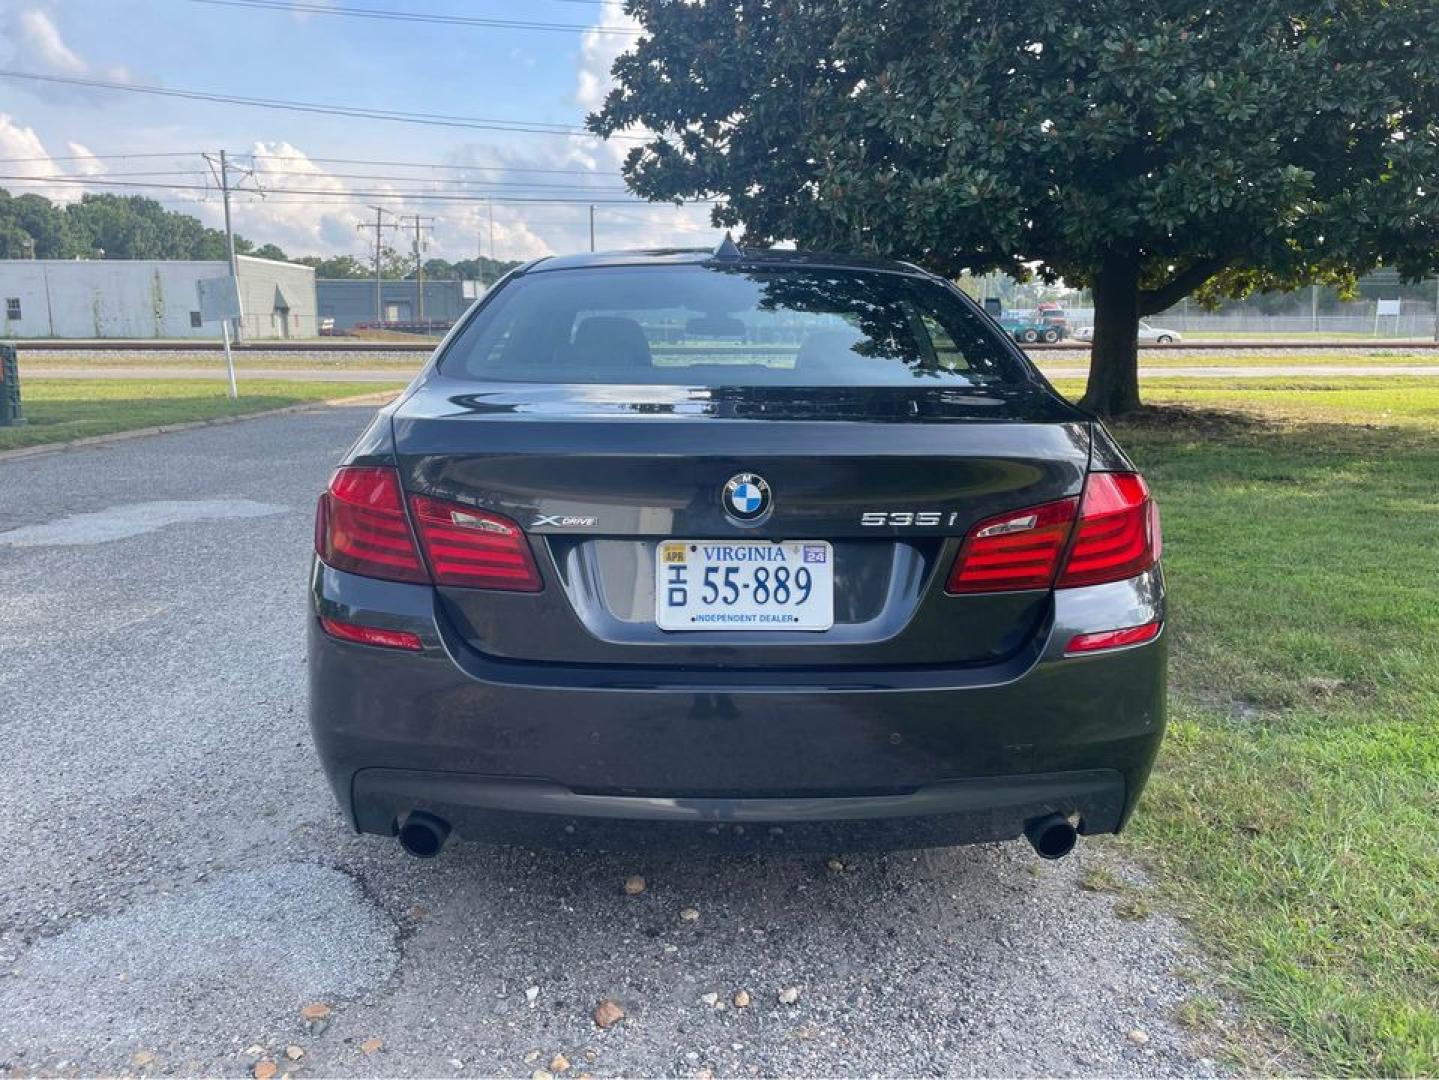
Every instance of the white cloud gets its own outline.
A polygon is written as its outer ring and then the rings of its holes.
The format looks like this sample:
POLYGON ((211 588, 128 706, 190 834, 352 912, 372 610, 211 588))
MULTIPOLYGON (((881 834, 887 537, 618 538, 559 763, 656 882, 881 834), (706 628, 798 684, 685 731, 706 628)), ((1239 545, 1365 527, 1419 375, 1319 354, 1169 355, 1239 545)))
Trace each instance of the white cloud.
POLYGON ((69 172, 81 176, 99 176, 106 172, 105 166, 86 145, 73 141, 67 142, 68 155, 74 160, 69 162, 69 172))
MULTIPOLYGON (((577 101, 587 112, 597 110, 602 104, 612 84, 611 71, 614 62, 635 39, 627 34, 602 33, 592 28, 583 34, 581 42, 581 56, 578 76, 577 101)), ((640 30, 640 24, 626 14, 620 0, 604 0, 595 21, 596 26, 610 26, 640 30)))
MULTIPOLYGON (((130 82, 130 72, 124 66, 106 66, 89 62, 66 42, 58 26, 47 10, 40 7, 26 7, 15 10, 8 19, 4 39, 10 46, 8 62, 29 71, 72 77, 93 77, 109 81, 130 82)), ((53 101, 71 101, 96 97, 95 92, 86 88, 55 84, 33 83, 27 87, 36 96, 53 101)))
MULTIPOLYGON (((271 143, 257 142, 241 163, 254 169, 254 179, 242 182, 234 203, 235 230, 257 244, 275 243, 292 255, 349 253, 366 260, 372 256, 373 231, 361 231, 357 226, 374 221, 373 203, 385 205, 387 222, 416 214, 433 219, 433 230, 424 234, 426 256, 458 261, 489 250, 489 213, 486 204, 463 202, 434 202, 406 197, 407 192, 436 189, 459 194, 465 189, 433 183, 437 173, 398 166, 339 166, 332 170, 312 160, 302 149, 284 141, 271 143), (375 178, 383 176, 409 176, 400 180, 375 178), (253 193, 258 190, 270 193, 264 199, 253 193)), ((551 253, 555 246, 532 229, 523 211, 506 205, 496 209, 494 223, 495 250, 498 258, 527 259, 551 253)), ((385 244, 405 253, 412 250, 413 232, 390 230, 385 234, 385 244)), ((447 181, 467 177, 463 171, 444 175, 447 181)), ((494 173, 484 172, 471 176, 494 180, 494 173)))
POLYGON ((82 75, 89 71, 89 65, 66 44, 47 12, 37 8, 19 10, 14 19, 17 51, 35 61, 39 66, 56 73, 82 75))
MULTIPOLYGON (((94 175, 104 170, 89 156, 80 169, 68 170, 53 158, 34 128, 20 125, 8 114, 0 113, 0 158, 9 159, 0 168, 7 176, 44 178, 73 173, 86 176, 94 175)), ((77 201, 83 192, 78 184, 32 181, 0 180, 0 185, 15 194, 36 193, 58 202, 77 201)), ((72 154, 78 149, 88 155, 88 151, 71 143, 72 154)))
MULTIPOLYGON (((721 234, 710 225, 709 207, 638 204, 634 207, 602 208, 599 213, 605 227, 597 230, 597 247, 707 246, 716 242, 721 234)), ((633 36, 601 33, 591 28, 582 37, 575 101, 587 114, 601 109, 613 83, 611 72, 616 59, 634 43, 633 36)), ((631 138, 614 138, 603 141, 576 137, 570 140, 570 157, 597 171, 617 171, 629 150, 635 145, 631 138)), ((640 24, 625 13, 622 0, 604 0, 594 24, 641 29, 640 24)), ((617 134, 630 137, 647 135, 644 128, 633 127, 617 134)))

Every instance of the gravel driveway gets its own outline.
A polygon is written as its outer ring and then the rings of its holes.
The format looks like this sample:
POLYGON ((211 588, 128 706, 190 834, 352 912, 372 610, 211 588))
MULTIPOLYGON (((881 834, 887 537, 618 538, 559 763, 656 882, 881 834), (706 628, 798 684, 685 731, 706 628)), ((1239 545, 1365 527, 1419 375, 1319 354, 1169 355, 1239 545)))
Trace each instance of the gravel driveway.
POLYGON ((1120 919, 1113 894, 1080 887, 1110 856, 1092 842, 1061 864, 1040 863, 1024 845, 840 858, 666 857, 495 850, 453 843, 434 864, 411 861, 390 841, 352 836, 338 816, 310 746, 304 708, 303 595, 314 496, 368 413, 332 408, 0 463, 0 714, 7 752, 0 756, 0 1070, 22 1073, 204 1073, 273 1075, 606 1075, 1193 1074, 1215 1071, 1172 1016, 1194 989, 1179 973, 1199 968, 1174 924, 1160 917, 1120 919), (601 999, 617 1001, 626 1017, 605 1031, 591 1017, 601 999), (330 1015, 306 1023, 301 1007, 326 1004, 330 1015), (647 881, 637 896, 622 887, 636 873, 647 881))

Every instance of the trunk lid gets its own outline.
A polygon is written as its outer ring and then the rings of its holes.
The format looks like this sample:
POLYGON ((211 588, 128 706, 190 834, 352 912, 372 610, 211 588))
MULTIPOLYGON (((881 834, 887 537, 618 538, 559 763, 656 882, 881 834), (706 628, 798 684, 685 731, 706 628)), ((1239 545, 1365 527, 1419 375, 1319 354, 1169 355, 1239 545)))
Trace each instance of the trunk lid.
POLYGON ((725 388, 475 383, 435 376, 418 388, 392 415, 397 461, 406 490, 474 505, 509 517, 525 529, 547 585, 532 596, 449 588, 439 590, 445 615, 472 647, 492 657, 533 662, 749 667, 753 668, 993 663, 1022 647, 1042 624, 1050 603, 1047 591, 948 596, 943 583, 961 538, 974 522, 1002 511, 1079 494, 1089 460, 1088 419, 1039 385, 993 388, 725 388), (654 625, 655 545, 670 538, 717 540, 816 540, 834 545, 835 625, 820 633, 772 630, 664 632, 654 625), (762 475, 773 495, 773 511, 760 525, 738 525, 721 507, 724 484, 739 473, 762 475))

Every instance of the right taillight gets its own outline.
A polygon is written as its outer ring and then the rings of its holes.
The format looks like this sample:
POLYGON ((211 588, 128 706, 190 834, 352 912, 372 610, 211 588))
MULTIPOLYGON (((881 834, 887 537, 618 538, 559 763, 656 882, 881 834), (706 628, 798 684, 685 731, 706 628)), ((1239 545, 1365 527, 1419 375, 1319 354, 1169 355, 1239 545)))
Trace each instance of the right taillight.
POLYGON ((411 496, 408 517, 398 472, 390 467, 348 466, 337 469, 317 508, 314 548, 322 561, 337 569, 367 577, 396 581, 537 593, 543 584, 522 529, 507 518, 468 506, 418 495, 411 496))
POLYGON ((1158 559, 1160 548, 1158 513, 1142 477, 1136 473, 1091 473, 1087 478, 1072 542, 1057 584, 1059 588, 1099 584, 1133 577, 1149 569, 1158 559))
POLYGON ((1067 498, 981 520, 967 534, 947 580, 946 591, 954 594, 1076 587, 1126 579, 1144 572, 1158 561, 1161 544, 1157 509, 1138 473, 1090 473, 1080 499, 1067 498))

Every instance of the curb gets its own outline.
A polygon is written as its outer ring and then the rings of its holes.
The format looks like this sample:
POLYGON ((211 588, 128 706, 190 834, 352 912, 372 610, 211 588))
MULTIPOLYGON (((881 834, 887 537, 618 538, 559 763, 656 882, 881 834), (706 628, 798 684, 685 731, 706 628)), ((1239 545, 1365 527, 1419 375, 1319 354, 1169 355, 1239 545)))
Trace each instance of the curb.
POLYGON ((110 433, 0 452, 0 464, 10 461, 99 446, 162 434, 185 431, 326 408, 371 404, 384 405, 395 399, 403 389, 382 391, 340 398, 314 401, 238 415, 217 417, 110 433))

